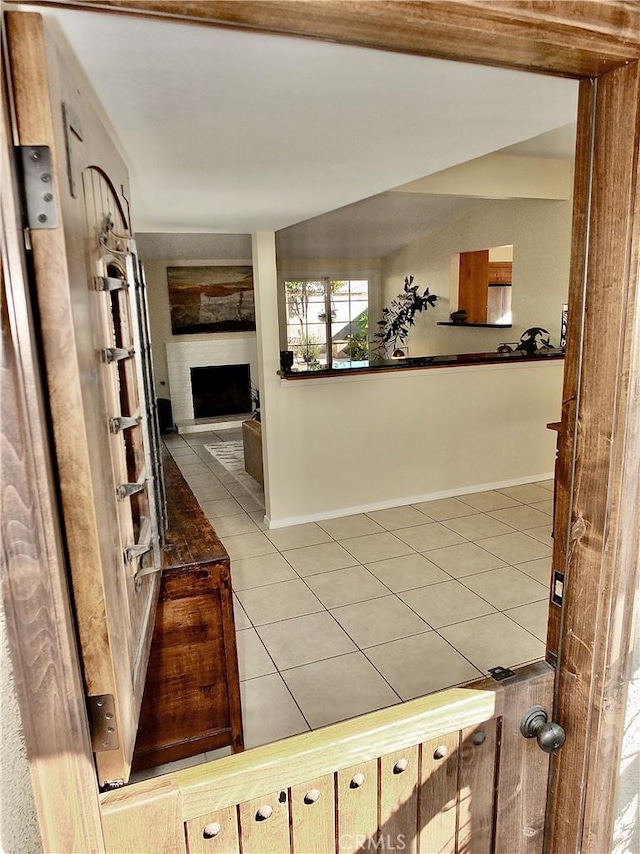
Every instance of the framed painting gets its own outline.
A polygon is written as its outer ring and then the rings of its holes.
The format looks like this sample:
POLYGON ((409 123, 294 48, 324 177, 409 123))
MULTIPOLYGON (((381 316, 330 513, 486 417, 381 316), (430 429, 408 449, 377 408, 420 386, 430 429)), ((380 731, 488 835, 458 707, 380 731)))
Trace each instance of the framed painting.
POLYGON ((255 316, 252 266, 175 266, 167 268, 167 277, 172 331, 172 335, 249 331, 255 330, 255 316))

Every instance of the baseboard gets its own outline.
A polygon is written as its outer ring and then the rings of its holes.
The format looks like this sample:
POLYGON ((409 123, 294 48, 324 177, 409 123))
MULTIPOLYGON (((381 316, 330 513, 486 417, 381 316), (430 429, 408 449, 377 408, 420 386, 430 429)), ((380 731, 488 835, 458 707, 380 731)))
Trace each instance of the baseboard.
POLYGON ((314 514, 276 519, 265 516, 264 521, 269 529, 277 529, 312 522, 316 522, 334 518, 364 513, 423 502, 504 488, 553 479, 554 472, 547 472, 541 474, 497 482, 479 484, 431 493, 408 497, 400 497, 380 502, 340 508, 314 514))

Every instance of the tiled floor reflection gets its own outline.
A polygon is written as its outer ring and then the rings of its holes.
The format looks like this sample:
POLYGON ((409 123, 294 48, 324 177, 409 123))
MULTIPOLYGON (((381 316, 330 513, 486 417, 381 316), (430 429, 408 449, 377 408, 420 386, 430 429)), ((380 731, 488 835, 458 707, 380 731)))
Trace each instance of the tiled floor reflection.
POLYGON ((246 745, 251 747, 476 679, 496 665, 512 667, 543 657, 551 549, 552 481, 398 507, 270 531, 262 523, 264 497, 257 483, 251 490, 237 483, 203 445, 223 441, 237 441, 241 430, 231 429, 212 433, 165 437, 166 443, 231 557, 246 745))

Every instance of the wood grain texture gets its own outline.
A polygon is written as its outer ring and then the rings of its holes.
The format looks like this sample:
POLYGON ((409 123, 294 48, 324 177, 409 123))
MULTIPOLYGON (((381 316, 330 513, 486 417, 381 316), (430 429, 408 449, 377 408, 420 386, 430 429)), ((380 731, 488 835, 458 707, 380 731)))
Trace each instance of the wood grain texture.
POLYGON ((487 317, 489 262, 489 250, 484 250, 460 253, 458 293, 458 308, 466 310, 467 314, 467 321, 471 323, 487 323, 487 317))
POLYGON ((413 853, 418 851, 418 791, 420 760, 419 756, 419 745, 381 756, 379 763, 379 820, 378 843, 382 850, 401 850, 413 853))
POLYGON ((111 694, 115 701, 119 748, 95 754, 100 782, 128 778, 142 694, 159 579, 150 576, 138 590, 129 564, 124 560, 121 518, 115 490, 124 452, 109 430, 109 418, 120 413, 108 410, 107 377, 100 353, 110 343, 104 340, 103 296, 93 288, 94 265, 99 248, 98 224, 106 212, 112 215, 116 229, 125 230, 125 223, 104 181, 89 180, 85 195, 82 183, 76 199, 71 195, 67 171, 62 104, 70 105, 82 126, 83 142, 74 147, 74 164, 78 175, 97 166, 116 186, 128 187, 126 167, 93 109, 84 79, 73 56, 57 43, 51 31, 43 26, 40 14, 11 12, 5 18, 20 144, 48 144, 53 160, 52 178, 59 203, 60 226, 49 230, 31 230, 32 258, 52 433, 64 528, 87 694, 111 694))
MULTIPOLYGON (((579 374, 584 343, 582 322, 585 294, 586 258, 585 248, 588 240, 588 202, 590 190, 592 135, 595 84, 591 81, 583 81, 579 88, 576 160, 574 173, 573 210, 570 275, 568 304, 566 353, 562 395, 561 424, 557 444, 557 457, 555 470, 552 569, 565 573, 569 544, 572 487, 577 423, 576 418, 579 374)), ((555 663, 559 652, 562 612, 560 606, 552 603, 550 590, 548 625, 546 647, 548 660, 555 663)))
MULTIPOLYGON (((445 691, 317 730, 177 772, 162 778, 163 785, 170 783, 181 791, 182 816, 184 821, 279 790, 283 786, 292 786, 372 760, 393 751, 409 748, 442 733, 480 723, 501 715, 504 694, 490 690, 450 689, 445 691)), ((153 781, 143 784, 135 784, 101 795, 104 804, 128 802, 133 805, 153 788, 153 781)))
POLYGON ((579 77, 598 75, 640 57, 640 11, 635 4, 623 2, 564 2, 560 0, 545 2, 486 2, 482 0, 375 0, 351 0, 347 3, 340 0, 252 0, 240 3, 233 0, 137 0, 80 0, 64 3, 40 0, 41 4, 174 17, 199 22, 307 37, 396 51, 531 70, 548 71, 579 77))
POLYGON ((189 854, 239 854, 240 850, 239 845, 238 818, 236 807, 230 807, 223 810, 211 813, 185 823, 185 830, 188 850, 189 854))
POLYGON ((241 843, 243 854, 281 854, 290 850, 290 830, 289 799, 286 791, 281 790, 272 794, 239 804, 239 813, 241 843))
POLYGON ((181 820, 179 805, 179 792, 171 787, 160 784, 140 805, 135 811, 123 809, 117 803, 102 809, 102 819, 106 850, 110 854, 187 854, 184 826, 181 820))
MULTIPOLYGON (((372 27, 365 14, 348 29, 348 21, 338 19, 336 8, 356 10, 363 4, 323 4, 331 21, 322 23, 318 4, 299 25, 308 35, 419 53, 424 52, 475 62, 492 62, 517 67, 531 67, 532 56, 555 74, 598 74, 638 55, 638 5, 618 2, 582 3, 568 2, 522 3, 485 1, 440 4, 438 21, 426 19, 432 3, 421 4, 422 26, 402 16, 401 4, 379 3, 387 18, 384 28, 377 19, 363 42, 361 28, 372 27), (495 26, 495 14, 518 29, 519 36, 495 26)), ((605 508, 611 497, 613 528, 607 528, 608 544, 616 544, 605 560, 606 592, 596 620, 594 642, 607 645, 611 633, 610 657, 601 671, 586 641, 587 657, 565 655, 565 662, 574 663, 582 669, 567 672, 563 678, 575 685, 597 674, 597 681, 612 688, 609 696, 593 694, 584 702, 584 687, 576 695, 581 725, 599 720, 593 763, 576 761, 576 752, 562 766, 567 810, 556 819, 565 823, 563 847, 549 848, 566 854, 578 850, 581 819, 572 802, 583 787, 594 802, 603 780, 611 780, 620 730, 619 711, 625 697, 619 676, 628 658, 626 629, 633 606, 633 572, 628 572, 636 546, 633 500, 627 503, 629 518, 623 519, 624 502, 617 502, 607 489, 592 497, 605 508), (603 756, 613 743, 615 752, 603 756), (616 618, 607 623, 606 611, 616 618), (605 774, 598 777, 598 762, 605 774), (614 567, 612 553, 619 559, 614 567)), ((635 368, 625 375, 625 364, 631 365, 631 346, 637 346, 637 311, 628 291, 626 321, 608 326, 609 314, 604 311, 601 323, 589 324, 584 347, 591 360, 590 377, 598 360, 619 359, 621 374, 612 381, 622 408, 616 410, 621 428, 606 435, 606 424, 601 437, 611 453, 610 462, 618 475, 620 461, 616 456, 622 448, 630 465, 628 478, 635 478, 638 442, 629 412, 622 411, 629 400, 637 406, 635 368)), ((609 237, 592 242, 589 260, 593 296, 599 292, 594 271, 601 265, 607 280, 611 279, 610 257, 614 257, 623 287, 636 275, 638 220, 634 191, 625 210, 607 203, 600 209, 600 195, 589 210, 609 237), (620 258, 632 246, 628 267, 620 268, 620 258)), ((628 113, 606 110, 603 100, 596 107, 601 136, 620 157, 620 145, 626 150, 622 157, 627 169, 637 150, 637 131, 629 117, 635 114, 637 100, 632 67, 609 89, 628 89, 628 113), (605 114, 610 126, 604 135, 602 121, 605 114)), ((234 3, 216 11, 228 24, 287 31, 294 27, 280 3, 264 4, 234 3), (268 16, 261 23, 256 21, 257 13, 268 16)), ((591 424, 577 420, 580 433, 578 492, 588 489, 588 467, 601 468, 600 443, 585 441, 582 434, 591 424)), ((568 647, 578 647, 584 638, 573 637, 573 610, 579 613, 583 605, 577 592, 566 603, 565 638, 568 647)), ((619 187, 619 167, 610 157, 598 161, 598 183, 619 187)), ((633 484, 620 477, 620 494, 633 497, 633 484)), ((562 689, 560 707, 570 711, 571 689, 562 689)), ((584 536, 578 526, 574 533, 581 559, 584 555, 584 536)), ((633 167, 627 176, 631 182, 621 187, 623 196, 637 181, 633 167)), ((606 822, 594 822, 595 832, 606 837, 606 822)), ((608 850, 608 839, 599 850, 597 842, 589 840, 590 851, 608 850)), ((583 234, 575 242, 579 255, 587 240, 583 234)), ((603 486, 600 477, 592 479, 591 486, 603 486)), ((298 19, 304 18, 303 4, 298 4, 298 19)), ((591 804, 584 814, 595 820, 591 804)), ((597 561, 596 552, 588 554, 592 565, 597 561)), ((577 223, 583 210, 576 204, 577 223)), ((591 584, 595 575, 589 571, 587 581, 591 584)))
POLYGON ((584 334, 577 397, 574 484, 556 713, 567 732, 567 744, 553 761, 549 839, 550 850, 597 852, 609 849, 615 799, 601 794, 615 791, 627 675, 626 666, 637 579, 638 513, 638 463, 640 452, 637 431, 639 310, 637 302, 638 250, 638 108, 640 92, 639 71, 636 63, 598 79, 595 95, 594 164, 591 196, 583 202, 588 209, 589 239, 585 270, 584 334))
POLYGON ((292 850, 309 854, 324 854, 335 851, 336 843, 336 811, 334 775, 330 774, 291 788, 290 793, 291 827, 292 850))
POLYGON ((459 733, 456 731, 424 743, 421 750, 421 765, 418 825, 420 851, 436 854, 455 854, 457 837, 459 733))
POLYGON ((337 784, 337 854, 354 854, 367 844, 367 840, 373 845, 378 827, 378 760, 372 760, 339 771, 336 775, 337 784))
POLYGON ((154 791, 179 793, 179 815, 198 852, 209 843, 201 837, 205 825, 215 821, 234 847, 234 820, 236 804, 240 813, 239 845, 242 851, 286 851, 291 833, 291 852, 359 852, 369 849, 433 852, 494 851, 504 853, 541 854, 548 756, 519 734, 519 720, 533 702, 549 706, 553 684, 553 670, 543 662, 525 667, 502 683, 482 679, 477 689, 455 689, 481 700, 487 692, 495 695, 497 716, 479 717, 474 725, 457 727, 463 720, 451 701, 451 690, 297 737, 102 795, 104 807, 134 814, 156 795, 154 791), (361 728, 360 755, 362 761, 344 768, 345 755, 353 755, 353 746, 343 737, 356 724, 361 728), (391 714, 402 727, 402 737, 389 752, 391 741, 383 723, 391 714), (326 773, 312 777, 316 764, 309 742, 321 752, 326 773), (437 717, 422 716, 419 726, 413 712, 421 707, 437 717), (265 805, 271 813, 266 817, 258 811, 265 805), (421 737, 431 731, 433 738, 421 742, 421 737), (255 797, 243 798, 250 789, 255 797))
POLYGON ((549 767, 550 757, 538 748, 536 740, 523 738, 519 729, 520 720, 525 712, 534 705, 540 705, 550 713, 553 704, 554 672, 547 664, 541 662, 519 670, 517 674, 501 683, 506 695, 500 733, 500 760, 495 809, 496 821, 495 854, 512 854, 515 850, 522 854, 542 854, 543 848, 549 767))
POLYGON ((242 716, 229 558, 174 461, 165 450, 163 454, 169 526, 165 536, 163 570, 133 764, 134 770, 152 767, 230 745, 236 750, 243 750, 242 716))
POLYGON ((489 854, 493 853, 494 788, 492 784, 496 769, 496 721, 491 721, 477 726, 465 729, 461 734, 459 750, 459 768, 458 785, 459 793, 457 851, 473 850, 474 854, 489 854))
POLYGON ((84 693, 72 617, 54 477, 51 464, 47 417, 43 405, 44 393, 23 238, 14 150, 9 134, 8 99, 3 76, 0 122, 0 172, 3 176, 0 224, 1 261, 0 266, 0 307, 2 326, 0 357, 0 520, 2 601, 36 808, 45 851, 96 852, 104 850, 95 776, 84 703, 84 693))

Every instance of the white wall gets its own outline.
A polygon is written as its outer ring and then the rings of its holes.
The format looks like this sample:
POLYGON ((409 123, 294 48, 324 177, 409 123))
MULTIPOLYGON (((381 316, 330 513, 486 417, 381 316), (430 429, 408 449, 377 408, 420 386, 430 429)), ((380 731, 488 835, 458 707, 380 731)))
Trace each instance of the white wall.
POLYGON ((261 233, 254 239, 256 302, 259 325, 258 350, 262 365, 262 406, 265 454, 267 461, 267 515, 273 527, 309 519, 478 489, 484 486, 550 476, 554 464, 555 438, 545 424, 559 418, 563 362, 488 365, 465 368, 425 369, 346 377, 282 380, 277 376, 279 352, 276 266, 272 233, 261 233))
POLYGON ((9 655, 3 608, 0 604, 0 736, 0 851, 10 854, 40 854, 42 847, 31 783, 13 670, 9 655))
POLYGON ((220 340, 222 336, 230 340, 244 333, 205 334, 174 336, 172 333, 166 269, 177 264, 200 265, 210 263, 226 265, 242 265, 251 264, 251 247, 248 235, 186 234, 137 234, 136 241, 139 253, 144 265, 148 296, 150 330, 151 334, 156 392, 159 397, 171 397, 166 349, 166 343, 182 341, 196 342, 220 340), (230 251, 238 252, 238 255, 229 255, 230 251))
POLYGON ((540 326, 550 331, 552 343, 558 346, 562 304, 567 302, 570 254, 571 206, 568 201, 512 200, 485 200, 481 210, 413 242, 382 260, 383 300, 388 305, 401 290, 405 276, 413 275, 421 290, 427 287, 440 297, 436 307, 418 315, 408 341, 410 356, 418 355, 494 351, 501 342, 517 342, 524 330, 532 326, 540 326), (451 300, 452 267, 451 260, 454 253, 484 249, 505 244, 513 244, 512 329, 455 328, 437 325, 437 321, 448 321, 450 313, 457 307, 457 291, 451 300))

